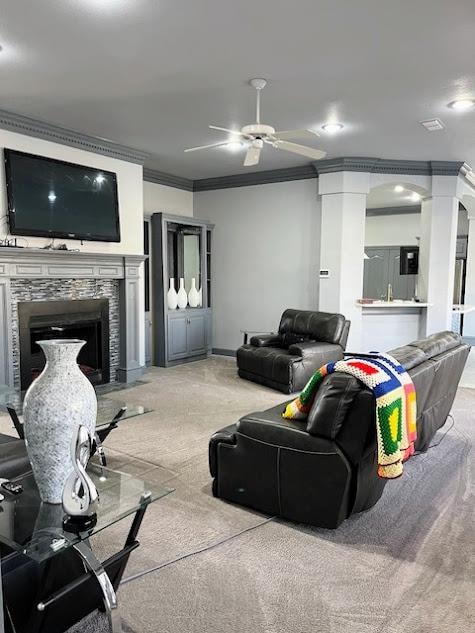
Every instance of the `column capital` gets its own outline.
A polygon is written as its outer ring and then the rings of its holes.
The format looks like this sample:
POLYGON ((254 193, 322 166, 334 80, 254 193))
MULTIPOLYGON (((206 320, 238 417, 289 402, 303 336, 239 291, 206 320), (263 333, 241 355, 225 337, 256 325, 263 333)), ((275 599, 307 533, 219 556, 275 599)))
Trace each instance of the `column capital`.
POLYGON ((463 194, 461 180, 458 175, 433 175, 431 179, 431 188, 430 197, 458 197, 460 200, 463 194))
POLYGON ((340 193, 345 193, 368 194, 370 190, 370 172, 365 172, 341 171, 340 172, 326 173, 320 174, 318 180, 318 193, 322 195, 340 193))

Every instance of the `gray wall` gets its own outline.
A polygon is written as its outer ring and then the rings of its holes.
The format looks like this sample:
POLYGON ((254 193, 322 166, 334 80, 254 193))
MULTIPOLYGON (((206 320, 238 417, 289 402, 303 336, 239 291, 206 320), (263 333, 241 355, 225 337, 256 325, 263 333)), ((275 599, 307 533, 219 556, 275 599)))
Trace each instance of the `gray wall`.
POLYGON ((212 269, 213 327, 213 348, 234 350, 243 342, 240 329, 267 330, 276 329, 282 312, 287 307, 313 309, 317 307, 318 295, 318 274, 320 254, 320 205, 317 199, 317 180, 305 180, 201 192, 194 193, 194 216, 214 222, 212 269))

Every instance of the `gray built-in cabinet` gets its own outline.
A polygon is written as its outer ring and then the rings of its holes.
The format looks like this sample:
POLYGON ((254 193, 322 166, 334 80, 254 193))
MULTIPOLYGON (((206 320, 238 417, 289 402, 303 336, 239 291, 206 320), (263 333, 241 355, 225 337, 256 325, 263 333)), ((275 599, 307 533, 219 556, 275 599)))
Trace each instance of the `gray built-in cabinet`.
POLYGON ((416 289, 417 275, 400 275, 400 246, 392 246, 390 247, 366 247, 365 252, 368 258, 364 262, 364 273, 363 294, 364 298, 381 299, 387 299, 388 283, 392 285, 392 294, 394 299, 410 300, 414 298, 416 293, 416 289))
POLYGON ((156 213, 151 218, 152 275, 151 280, 152 295, 153 351, 153 364, 164 367, 205 357, 211 351, 212 343, 211 333, 212 313, 211 288, 211 253, 213 225, 205 221, 187 217, 156 213), (171 277, 175 280, 175 288, 178 292, 180 276, 185 279, 185 290, 189 292, 192 276, 196 281, 196 288, 202 288, 202 306, 194 308, 190 307, 170 310, 166 301, 171 277))

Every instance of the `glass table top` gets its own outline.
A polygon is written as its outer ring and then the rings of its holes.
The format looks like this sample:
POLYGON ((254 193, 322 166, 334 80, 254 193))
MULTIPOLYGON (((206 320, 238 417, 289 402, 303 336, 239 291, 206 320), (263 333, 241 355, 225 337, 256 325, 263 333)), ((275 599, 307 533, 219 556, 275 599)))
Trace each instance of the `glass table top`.
POLYGON ((99 492, 99 501, 97 511, 97 523, 85 533, 78 534, 67 531, 63 528, 64 511, 61 504, 49 504, 41 502, 32 472, 30 472, 14 480, 23 485, 23 492, 16 496, 5 493, 5 499, 0 502, 0 541, 14 550, 22 553, 39 562, 43 561, 72 546, 82 540, 86 539, 153 502, 171 493, 173 489, 148 482, 128 474, 101 467, 97 463, 90 462, 87 469, 99 492))
MULTIPOLYGON (((121 421, 129 419, 151 412, 152 410, 141 405, 126 403, 123 401, 107 397, 107 395, 97 394, 98 406, 97 414, 96 429, 99 430, 110 425, 114 421, 121 421)), ((18 416, 22 416, 23 403, 25 392, 19 392, 5 385, 0 385, 0 409, 6 409, 8 406, 14 409, 18 416)))

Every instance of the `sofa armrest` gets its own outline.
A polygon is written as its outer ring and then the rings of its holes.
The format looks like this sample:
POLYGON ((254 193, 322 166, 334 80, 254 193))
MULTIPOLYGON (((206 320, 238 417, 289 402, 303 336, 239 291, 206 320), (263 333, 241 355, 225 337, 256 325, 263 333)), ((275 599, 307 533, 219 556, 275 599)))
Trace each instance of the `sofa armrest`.
POLYGON ((279 346, 282 341, 281 336, 276 334, 263 334, 261 335, 253 336, 250 340, 251 345, 255 347, 268 347, 279 346))
POLYGON ((237 424, 236 431, 237 440, 239 443, 239 437, 244 436, 263 443, 267 443, 274 446, 307 452, 335 453, 337 450, 334 443, 325 438, 312 436, 306 430, 306 421, 283 419, 282 414, 289 400, 265 411, 252 413, 241 418, 237 424))
POLYGON ((328 363, 335 358, 337 360, 343 358, 343 351, 340 345, 321 342, 309 341, 290 345, 288 349, 289 354, 298 356, 303 358, 307 358, 316 354, 323 356, 321 357, 328 355, 330 357, 328 363))
POLYGON ((217 477, 217 451, 219 443, 223 443, 232 445, 236 443, 236 424, 232 424, 214 433, 211 437, 209 443, 209 469, 212 477, 217 477))

